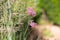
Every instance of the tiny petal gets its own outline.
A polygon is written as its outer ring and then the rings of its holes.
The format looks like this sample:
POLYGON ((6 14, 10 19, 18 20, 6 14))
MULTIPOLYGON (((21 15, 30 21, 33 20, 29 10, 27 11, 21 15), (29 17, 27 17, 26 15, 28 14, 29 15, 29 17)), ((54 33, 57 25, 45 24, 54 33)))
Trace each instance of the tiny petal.
POLYGON ((19 13, 13 13, 14 17, 15 16, 19 13))
POLYGON ((36 15, 35 11, 34 13, 33 11, 32 16, 35 17, 36 15))

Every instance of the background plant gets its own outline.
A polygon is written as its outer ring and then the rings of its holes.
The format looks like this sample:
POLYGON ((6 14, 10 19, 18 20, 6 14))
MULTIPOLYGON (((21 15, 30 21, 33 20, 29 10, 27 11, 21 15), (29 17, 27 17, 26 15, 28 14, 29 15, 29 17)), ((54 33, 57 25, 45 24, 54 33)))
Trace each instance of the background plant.
POLYGON ((39 6, 40 9, 42 9, 42 8, 46 11, 47 15, 47 16, 49 19, 49 20, 58 25, 60 25, 60 7, 59 3, 60 5, 60 0, 38 0, 40 1, 38 6, 39 6))
POLYGON ((36 8, 36 2, 35 4, 36 0, 31 1, 33 0, 0 0, 0 40, 27 40, 28 35, 30 34, 29 23, 31 21, 32 17, 28 15, 27 14, 27 9, 28 7, 32 7, 35 11, 38 11, 34 8, 36 8), (31 4, 32 2, 32 6, 31 4), (33 6, 34 6, 34 7, 33 8, 33 6))

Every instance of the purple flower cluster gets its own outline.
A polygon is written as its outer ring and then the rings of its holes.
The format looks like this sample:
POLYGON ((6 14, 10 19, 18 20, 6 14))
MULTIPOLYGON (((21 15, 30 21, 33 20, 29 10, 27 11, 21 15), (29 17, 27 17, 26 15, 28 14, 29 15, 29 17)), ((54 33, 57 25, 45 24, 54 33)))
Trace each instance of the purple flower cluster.
POLYGON ((27 11, 28 15, 35 17, 36 16, 36 12, 34 11, 32 7, 28 7, 30 8, 27 8, 27 11))
MULTIPOLYGON (((36 15, 36 13, 32 7, 28 7, 27 10, 27 14, 30 16, 35 17, 36 15)), ((29 25, 32 27, 36 27, 37 25, 38 24, 32 21, 31 22, 29 25)))
POLYGON ((36 27, 37 25, 37 23, 33 22, 31 22, 30 25, 32 27, 36 27))

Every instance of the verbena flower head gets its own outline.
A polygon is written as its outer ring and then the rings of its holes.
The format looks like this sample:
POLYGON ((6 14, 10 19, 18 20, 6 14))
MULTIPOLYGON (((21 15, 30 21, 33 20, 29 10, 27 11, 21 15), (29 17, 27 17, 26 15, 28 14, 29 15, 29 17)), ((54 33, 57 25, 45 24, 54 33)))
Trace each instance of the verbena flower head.
POLYGON ((32 27, 36 27, 37 25, 37 23, 33 22, 31 22, 30 25, 32 27))
POLYGON ((30 8, 27 8, 27 11, 28 15, 35 17, 36 16, 36 12, 34 11, 32 7, 28 7, 30 8))

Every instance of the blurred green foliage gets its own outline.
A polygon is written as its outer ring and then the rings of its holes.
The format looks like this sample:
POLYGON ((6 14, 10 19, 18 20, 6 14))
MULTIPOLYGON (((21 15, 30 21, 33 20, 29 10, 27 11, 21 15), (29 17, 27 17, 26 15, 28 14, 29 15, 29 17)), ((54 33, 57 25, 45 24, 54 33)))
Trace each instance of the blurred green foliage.
POLYGON ((40 9, 44 7, 44 9, 45 9, 47 13, 47 18, 48 16, 49 20, 54 22, 55 24, 60 25, 60 0, 39 0, 39 4, 38 5, 40 9))
POLYGON ((28 7, 31 7, 35 9, 36 11, 36 4, 35 6, 36 2, 35 0, 0 0, 0 12, 1 12, 0 16, 1 14, 0 19, 0 40, 27 40, 28 35, 29 35, 31 30, 29 28, 29 22, 30 22, 32 18, 29 18, 31 17, 27 15, 26 10, 28 7), (31 3, 32 1, 32 5, 31 3))

